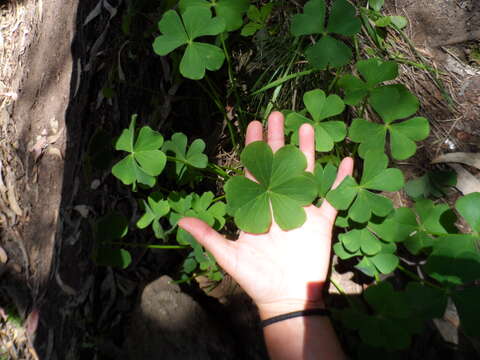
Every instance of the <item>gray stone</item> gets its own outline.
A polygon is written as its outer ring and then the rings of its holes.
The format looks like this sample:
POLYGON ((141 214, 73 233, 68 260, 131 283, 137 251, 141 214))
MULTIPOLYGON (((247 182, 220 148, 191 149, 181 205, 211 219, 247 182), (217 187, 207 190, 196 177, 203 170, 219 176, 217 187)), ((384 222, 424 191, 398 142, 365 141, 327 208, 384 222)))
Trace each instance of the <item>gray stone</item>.
POLYGON ((203 308, 187 294, 182 293, 178 285, 172 283, 172 279, 167 276, 164 276, 146 286, 141 297, 141 302, 133 317, 126 345, 131 360, 147 360, 151 359, 174 360, 192 360, 235 359, 234 345, 231 336, 220 328, 207 314, 203 308))

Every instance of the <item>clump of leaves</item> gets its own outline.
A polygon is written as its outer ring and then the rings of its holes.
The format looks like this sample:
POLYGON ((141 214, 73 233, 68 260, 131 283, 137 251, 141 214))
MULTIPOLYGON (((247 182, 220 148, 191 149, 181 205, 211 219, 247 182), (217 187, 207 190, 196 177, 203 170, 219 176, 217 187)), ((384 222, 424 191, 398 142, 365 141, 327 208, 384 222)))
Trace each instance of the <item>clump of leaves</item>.
POLYGON ((217 17, 223 19, 226 25, 225 30, 228 31, 233 31, 239 29, 243 24, 243 16, 249 7, 249 0, 213 0, 209 1, 205 0, 180 0, 179 5, 182 12, 186 11, 191 8, 200 7, 208 9, 214 9, 217 17))
POLYGON ((194 41, 201 36, 215 36, 225 31, 225 19, 218 17, 212 18, 211 12, 207 7, 188 7, 180 17, 176 11, 172 10, 167 11, 159 22, 159 29, 162 34, 155 39, 153 46, 155 53, 162 56, 166 55, 183 45, 187 45, 183 56, 180 62, 180 72, 184 77, 195 80, 203 79, 206 70, 215 71, 221 68, 225 59, 225 55, 222 49, 214 45, 207 43, 194 41))
POLYGON ((242 27, 241 35, 246 37, 254 35, 256 32, 265 28, 269 17, 273 8, 273 3, 268 3, 263 5, 260 9, 253 5, 250 6, 247 12, 247 16, 250 21, 242 27))
POLYGON ((310 119, 303 114, 296 112, 292 112, 287 115, 286 122, 286 127, 288 132, 293 132, 292 139, 292 143, 298 144, 298 132, 301 125, 305 123, 311 124, 314 128, 315 132, 315 142, 317 151, 328 151, 332 150, 335 142, 342 141, 346 135, 346 124, 342 121, 322 121, 340 114, 345 110, 345 104, 339 96, 333 94, 328 96, 320 89, 305 92, 303 99, 307 112, 311 115, 312 119, 310 119))
POLYGON ((350 308, 343 311, 340 316, 342 321, 347 327, 358 330, 362 341, 372 346, 395 350, 406 349, 410 344, 412 335, 421 332, 425 320, 441 316, 446 306, 446 299, 442 295, 441 291, 412 282, 407 285, 405 292, 395 291, 392 285, 388 282, 382 282, 370 287, 362 295, 373 312, 370 316, 366 311, 350 308))
POLYGON ((334 34, 346 36, 352 36, 358 33, 361 27, 361 22, 356 16, 356 12, 355 7, 345 0, 334 0, 327 23, 326 18, 326 5, 325 0, 310 0, 304 5, 303 14, 297 14, 292 18, 291 33, 296 36, 320 34, 321 36, 317 42, 306 50, 306 56, 312 66, 318 69, 323 70, 329 67, 334 68, 346 65, 352 58, 352 51, 344 42, 332 36, 334 34))
POLYGON ((252 233, 264 233, 268 230, 272 222, 272 213, 276 223, 284 230, 290 230, 301 226, 306 220, 306 215, 303 207, 311 203, 317 197, 317 186, 312 175, 305 171, 307 164, 305 157, 298 148, 292 145, 284 146, 274 154, 269 146, 263 142, 254 142, 246 147, 241 154, 241 162, 258 182, 253 181, 244 176, 236 176, 229 179, 225 185, 225 190, 229 212, 234 218, 235 224, 242 230, 252 233))
POLYGON ((366 222, 371 218, 372 214, 383 217, 389 214, 393 208, 392 200, 373 192, 370 190, 385 191, 396 191, 401 189, 404 184, 404 180, 402 172, 398 169, 394 168, 387 168, 388 164, 388 157, 381 152, 375 151, 368 151, 365 156, 363 172, 362 177, 359 184, 352 176, 347 176, 338 187, 327 194, 327 200, 336 208, 340 210, 344 210, 348 209, 348 216, 353 220, 360 223, 366 222))
MULTIPOLYGON (((217 230, 222 229, 225 224, 226 207, 224 202, 218 201, 214 201, 214 195, 211 191, 200 195, 193 193, 187 195, 183 193, 171 192, 168 198, 169 205, 172 210, 168 217, 171 225, 176 226, 179 220, 185 216, 199 218, 217 230)), ((185 260, 182 268, 184 273, 183 278, 199 269, 203 273, 213 280, 221 280, 222 274, 215 261, 212 255, 207 252, 189 233, 179 228, 176 236, 177 242, 181 245, 188 245, 192 247, 192 252, 185 260)))
POLYGON ((369 15, 374 19, 376 27, 385 27, 390 26, 398 30, 403 29, 408 23, 405 17, 401 16, 385 16, 382 14, 380 12, 384 4, 384 0, 369 0, 369 4, 373 10, 369 15))
POLYGON ((112 167, 112 173, 126 185, 132 185, 135 191, 137 182, 152 188, 155 184, 156 178, 164 169, 166 162, 166 156, 160 149, 163 144, 163 136, 159 133, 153 130, 148 126, 143 126, 136 138, 135 135, 135 130, 136 114, 132 118, 129 128, 124 130, 116 143, 115 148, 117 150, 128 152, 130 154, 112 167))

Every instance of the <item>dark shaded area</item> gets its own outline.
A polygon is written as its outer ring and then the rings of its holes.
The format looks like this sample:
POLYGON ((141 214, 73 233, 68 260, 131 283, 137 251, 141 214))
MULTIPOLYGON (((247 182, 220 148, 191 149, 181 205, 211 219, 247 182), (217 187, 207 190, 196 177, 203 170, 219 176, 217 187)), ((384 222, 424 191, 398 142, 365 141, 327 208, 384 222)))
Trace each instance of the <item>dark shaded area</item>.
MULTIPOLYGON (((109 211, 118 210, 131 218, 137 214, 137 206, 128 189, 108 174, 113 160, 106 155, 112 152, 114 138, 127 126, 133 113, 139 113, 140 124, 154 124, 166 134, 178 131, 206 139, 208 153, 215 154, 218 144, 228 146, 228 139, 223 136, 224 126, 215 109, 192 82, 174 78, 168 62, 158 57, 145 55, 149 50, 155 23, 142 15, 134 17, 130 26, 137 27, 130 36, 124 36, 120 19, 125 13, 125 4, 118 7, 119 13, 111 19, 104 8, 98 17, 85 26, 84 21, 99 2, 92 0, 78 1, 75 36, 72 48, 73 72, 65 121, 66 151, 63 155, 65 167, 60 169, 55 155, 45 154, 42 159, 40 191, 36 200, 37 206, 31 216, 38 220, 30 231, 38 234, 37 241, 29 250, 42 262, 30 264, 35 270, 28 286, 20 292, 18 298, 33 296, 26 311, 38 310, 41 316, 34 344, 41 359, 126 359, 129 350, 150 336, 152 348, 143 348, 144 354, 137 359, 157 356, 163 359, 266 359, 260 330, 255 320, 255 311, 243 295, 235 295, 226 306, 207 296, 196 286, 185 286, 181 289, 167 287, 159 289, 152 306, 165 306, 167 313, 163 323, 149 314, 135 311, 134 307, 145 286, 164 274, 175 278, 182 257, 182 253, 133 250, 134 263, 129 270, 119 271, 95 266, 91 258, 94 247, 95 220, 109 211), (51 178, 62 179, 60 205, 61 222, 57 223, 50 212, 56 210, 56 202, 47 202, 53 189, 49 187, 51 178), (191 311, 182 314, 183 322, 169 322, 168 311, 175 315, 176 308, 167 308, 179 299, 190 305, 191 311), (79 205, 86 205, 92 215, 85 220, 75 208, 79 205), (112 28, 105 32, 103 44, 96 46, 107 25, 112 28), (138 335, 138 341, 129 339, 129 329, 138 335), (126 80, 117 81, 122 71, 126 80), (175 300, 168 297, 176 292, 175 300), (93 145, 93 138, 100 139, 93 145)), ((430 330, 415 338, 411 350, 394 355, 375 353, 378 358, 437 359, 471 359, 475 354, 468 343, 462 341, 458 348, 445 344, 431 322, 430 330)), ((50 88, 57 86, 56 77, 62 70, 62 59, 58 59, 57 69, 46 75, 40 87, 42 92, 48 93, 50 88)), ((156 14, 159 4, 140 0, 137 5, 143 12, 156 14)), ((339 308, 348 300, 340 295, 328 298, 329 304, 339 308)), ((343 330, 338 332, 343 340, 355 345, 356 334, 343 330)), ((129 241, 148 242, 148 235, 136 234, 129 241)), ((24 279, 10 277, 11 285, 19 288, 24 279)), ((213 77, 220 87, 224 86, 223 73, 213 77)), ((37 90, 25 88, 24 93, 34 98, 37 90)), ((28 145, 26 140, 23 147, 28 158, 28 145)), ((361 278, 361 282, 366 283, 372 279, 361 278)), ((34 54, 40 63, 43 56, 34 54)), ((25 128, 25 140, 29 131, 25 128)))

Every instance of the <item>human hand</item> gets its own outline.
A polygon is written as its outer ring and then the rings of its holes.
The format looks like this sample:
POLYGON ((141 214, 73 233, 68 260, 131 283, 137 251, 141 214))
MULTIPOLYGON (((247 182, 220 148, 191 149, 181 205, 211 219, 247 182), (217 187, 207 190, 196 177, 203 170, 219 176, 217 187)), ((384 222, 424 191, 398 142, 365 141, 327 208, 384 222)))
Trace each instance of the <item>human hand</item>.
MULTIPOLYGON (((190 233, 215 257, 219 265, 233 277, 252 298, 259 308, 261 318, 266 318, 302 309, 323 307, 322 289, 329 271, 332 231, 337 211, 325 200, 319 208, 313 205, 305 207, 307 221, 299 228, 288 231, 281 230, 274 220, 267 234, 255 234, 241 232, 237 241, 229 241, 202 221, 194 218, 183 218, 178 225, 190 233)), ((269 116, 267 141, 274 152, 284 145, 284 119, 282 113, 274 112, 269 116)), ((307 159, 307 171, 313 172, 315 159, 314 129, 305 123, 299 130, 299 147, 307 159)), ((261 122, 255 121, 248 125, 245 144, 263 140, 263 128, 261 122)), ((337 186, 345 176, 353 174, 353 159, 346 158, 341 162, 333 188, 337 186)), ((253 178, 247 171, 247 176, 253 178)))

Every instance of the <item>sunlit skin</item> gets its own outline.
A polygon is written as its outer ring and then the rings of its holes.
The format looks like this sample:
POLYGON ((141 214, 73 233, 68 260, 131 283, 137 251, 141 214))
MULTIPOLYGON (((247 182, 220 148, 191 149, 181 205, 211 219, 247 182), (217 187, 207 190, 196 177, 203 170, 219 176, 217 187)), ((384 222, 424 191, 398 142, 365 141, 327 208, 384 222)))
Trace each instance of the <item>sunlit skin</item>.
MULTIPOLYGON (((184 218, 178 224, 194 236, 204 247, 212 253, 221 267, 232 276, 251 297, 258 307, 262 319, 307 308, 317 308, 324 307, 322 287, 326 280, 330 264, 332 230, 337 211, 325 200, 319 209, 313 205, 305 207, 308 220, 299 228, 288 231, 282 230, 274 221, 268 232, 261 234, 253 234, 241 232, 236 242, 228 240, 200 220, 192 218, 184 218)), ((330 351, 329 359, 342 358, 342 354, 328 320, 311 318, 307 321, 318 321, 319 331, 324 327, 329 327, 322 333, 327 334, 325 340, 328 346, 322 345, 323 350, 312 348, 313 358, 309 356, 307 340, 304 336, 298 336, 301 341, 292 340, 290 332, 303 329, 305 325, 303 319, 286 320, 285 324, 277 323, 266 328, 265 332, 266 342, 272 359, 315 359, 315 351, 330 351), (291 345, 287 347, 293 353, 271 349, 282 342, 283 332, 291 345)), ((260 122, 254 121, 249 124, 246 135, 246 144, 256 141, 266 141, 274 152, 284 145, 284 117, 280 112, 273 112, 268 119, 267 139, 263 139, 263 128, 260 122)), ((305 123, 299 130, 299 147, 307 159, 307 171, 313 172, 315 159, 314 129, 305 123)), ((340 164, 334 187, 340 183, 346 175, 352 175, 353 163, 352 158, 345 158, 340 164)), ((255 180, 247 171, 246 176, 255 180)), ((310 327, 315 328, 318 324, 312 323, 310 327)))

